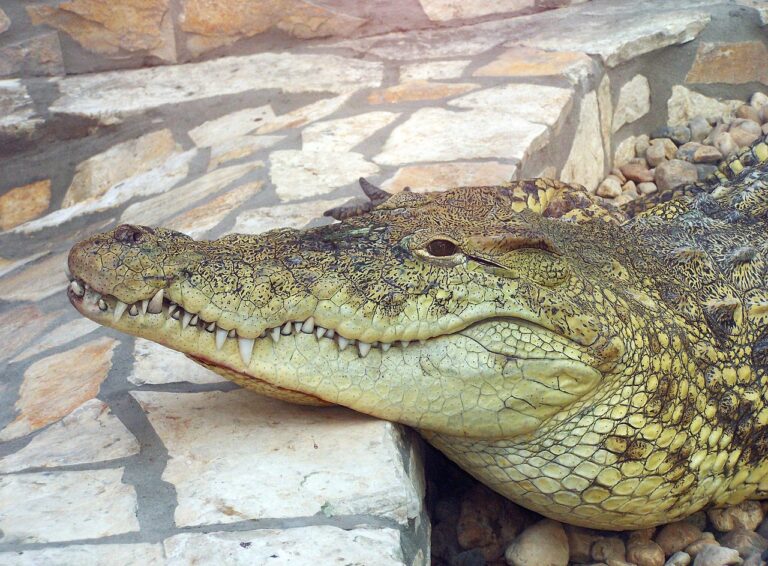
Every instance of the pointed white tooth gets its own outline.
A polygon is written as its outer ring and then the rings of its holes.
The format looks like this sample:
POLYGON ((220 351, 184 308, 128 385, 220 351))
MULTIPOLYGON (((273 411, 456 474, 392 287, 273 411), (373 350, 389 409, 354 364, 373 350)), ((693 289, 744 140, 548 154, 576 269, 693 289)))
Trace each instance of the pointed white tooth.
POLYGON ((108 305, 107 304, 103 299, 99 298, 98 301, 98 306, 100 310, 105 311, 108 309, 108 305))
POLYGON ((239 351, 243 362, 247 367, 249 365, 254 345, 254 339, 250 339, 241 337, 238 340, 239 351))
POLYGON ((282 326, 281 330, 281 334, 283 335, 287 335, 291 334, 292 330, 292 326, 291 322, 287 322, 282 326))
POLYGON ((231 329, 228 333, 228 337, 231 338, 235 338, 237 334, 235 329, 231 329))
POLYGON ((409 346, 410 342, 410 341, 401 340, 400 342, 402 347, 406 348, 407 347, 409 346))
POLYGON ((178 305, 177 305, 174 303, 170 303, 168 309, 168 316, 173 316, 174 312, 178 309, 178 305))
POLYGON ((214 322, 212 322, 206 326, 206 331, 210 332, 214 332, 214 331, 216 328, 216 323, 214 322))
MULTIPOLYGON (((162 312, 162 307, 164 292, 165 291, 161 289, 156 293, 148 303, 146 311, 152 314, 157 314, 162 312)), ((169 308, 169 315, 170 313, 170 306, 169 308)))
POLYGON ((325 334, 326 338, 333 338, 335 334, 335 331, 332 329, 328 329, 325 334))
POLYGON ((85 290, 82 286, 77 280, 73 280, 70 284, 70 288, 74 294, 80 297, 81 297, 85 294, 85 290))
POLYGON ((351 342, 345 338, 341 336, 338 337, 339 350, 343 351, 349 344, 351 342))
POLYGON ((127 304, 126 304, 121 301, 117 300, 116 303, 113 315, 113 319, 117 322, 121 318, 127 308, 127 304))
POLYGON ((149 303, 149 300, 146 299, 141 301, 141 309, 142 315, 146 315, 149 303))
POLYGON ((185 329, 189 324, 193 316, 191 313, 185 311, 183 315, 181 323, 182 329, 185 329))
POLYGON ((358 347, 360 356, 365 358, 370 351, 371 349, 371 344, 364 342, 358 342, 358 347))
POLYGON ((314 323, 314 318, 310 316, 301 326, 301 331, 308 334, 313 332, 315 324, 314 323))
POLYGON ((382 343, 381 346, 382 351, 384 352, 388 351, 391 347, 392 344, 390 343, 382 343))
POLYGON ((198 315, 194 315, 189 323, 194 326, 198 325, 199 319, 198 315))
POLYGON ((139 309, 136 304, 132 304, 129 310, 129 314, 132 316, 137 316, 139 313, 139 309))
POLYGON ((221 350, 224 344, 227 337, 228 332, 224 329, 220 328, 216 328, 216 333, 215 338, 216 346, 217 350, 221 350))
POLYGON ((326 329, 320 326, 316 326, 315 330, 316 338, 319 339, 326 333, 326 329))
POLYGON ((297 332, 301 331, 302 325, 304 323, 300 322, 297 321, 293 323, 293 327, 295 331, 296 332, 297 332))
POLYGON ((274 327, 273 329, 272 327, 270 334, 273 341, 273 342, 277 343, 279 341, 281 334, 280 327, 274 327))
POLYGON ((259 338, 263 338, 266 337, 267 333, 267 332, 266 328, 259 336, 259 338))
POLYGON ((182 309, 175 309, 171 317, 176 320, 180 320, 181 318, 181 316, 184 312, 184 310, 182 309))

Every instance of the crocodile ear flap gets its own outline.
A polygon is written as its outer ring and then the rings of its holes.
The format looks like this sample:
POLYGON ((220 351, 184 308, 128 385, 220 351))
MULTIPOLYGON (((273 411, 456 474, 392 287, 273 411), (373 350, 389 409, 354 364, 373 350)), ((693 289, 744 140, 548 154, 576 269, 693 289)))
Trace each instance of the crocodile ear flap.
MULTIPOLYGON (((324 216, 329 216, 337 220, 342 220, 363 215, 369 212, 378 205, 382 204, 393 195, 372 184, 365 179, 361 177, 359 181, 360 186, 367 198, 367 201, 360 198, 355 198, 347 202, 342 205, 328 210, 323 213, 324 216)), ((410 187, 406 187, 403 191, 410 191, 410 187)))

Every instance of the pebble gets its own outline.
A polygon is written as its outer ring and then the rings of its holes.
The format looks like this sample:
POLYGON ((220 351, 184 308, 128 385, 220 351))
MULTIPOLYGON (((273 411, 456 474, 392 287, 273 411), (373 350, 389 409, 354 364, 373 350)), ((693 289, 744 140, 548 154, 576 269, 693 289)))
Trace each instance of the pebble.
POLYGON ((638 198, 639 194, 637 190, 637 186, 635 182, 630 180, 622 185, 622 194, 629 194, 634 198, 638 198))
POLYGON ((544 519, 523 531, 506 550, 505 559, 510 566, 567 566, 569 557, 568 539, 561 524, 552 520, 544 519))
POLYGON ((761 108, 759 112, 760 114, 760 118, 762 123, 767 123, 768 121, 768 104, 764 104, 761 108))
POLYGON ((691 556, 685 552, 681 551, 677 551, 670 556, 665 563, 664 566, 688 566, 691 564, 692 560, 691 556))
POLYGON ((599 561, 607 562, 610 560, 626 560, 626 550, 624 542, 620 538, 614 537, 605 537, 597 540, 592 546, 591 555, 594 560, 599 561))
POLYGON ((768 120, 766 123, 762 125, 761 129, 763 134, 764 134, 768 135, 768 120))
POLYGON ((482 484, 476 484, 464 496, 461 503, 461 508, 456 528, 459 545, 466 550, 478 550, 486 560, 493 560, 499 558, 503 553, 504 549, 519 531, 523 523, 523 519, 516 505, 503 499, 482 484))
POLYGON ((663 550, 665 555, 669 556, 684 549, 692 543, 700 539, 702 535, 702 531, 696 526, 686 521, 677 521, 666 525, 659 532, 655 540, 663 550))
POLYGON ((681 520, 692 524, 698 528, 702 531, 706 530, 707 522, 707 517, 705 511, 699 511, 681 520))
POLYGON ((698 176, 698 180, 703 180, 709 177, 713 173, 717 170, 717 166, 708 164, 695 164, 698 176))
POLYGON ((645 134, 636 137, 635 146, 635 153, 637 157, 644 157, 647 150, 650 145, 650 137, 645 134))
POLYGON ((685 552, 694 557, 699 553, 704 546, 711 545, 719 546, 719 544, 714 537, 713 533, 704 531, 702 534, 702 537, 698 540, 689 545, 685 548, 685 552))
POLYGON ((596 194, 599 196, 607 198, 614 198, 618 196, 622 193, 622 185, 620 180, 616 177, 612 175, 608 175, 600 184, 597 189, 596 194))
POLYGON ((640 194, 645 195, 656 193, 658 189, 655 183, 651 182, 642 182, 637 184, 637 189, 640 194))
POLYGON ((610 174, 619 179, 619 180, 622 184, 622 185, 628 181, 619 168, 613 168, 610 172, 610 174))
POLYGON ((728 127, 729 126, 719 121, 718 124, 714 126, 707 137, 703 141, 704 144, 710 145, 714 145, 714 141, 718 135, 724 132, 727 132, 728 127))
POLYGON ((709 134, 713 128, 705 118, 700 115, 696 115, 689 123, 689 128, 691 132, 691 141, 698 142, 702 142, 709 134))
POLYGON ((630 539, 627 545, 627 550, 626 557, 627 561, 637 564, 639 566, 663 566, 665 561, 665 555, 663 550, 657 543, 650 540, 643 540, 638 538, 634 540, 630 539))
POLYGON ((601 538, 592 530, 571 525, 564 525, 565 530, 568 540, 570 559, 572 562, 585 563, 591 559, 591 550, 593 543, 601 538))
POLYGON ((657 167, 661 163, 667 159, 664 145, 656 140, 653 140, 645 153, 647 163, 652 167, 657 167))
POLYGON ((743 104, 735 110, 735 117, 749 120, 759 124, 761 120, 760 115, 759 109, 747 104, 743 104))
POLYGON ((737 151, 738 147, 730 133, 726 132, 720 132, 713 138, 713 144, 721 153, 723 155, 727 157, 737 151))
POLYGON ((650 135, 650 139, 662 139, 667 138, 680 145, 689 142, 692 134, 690 128, 686 126, 664 126, 653 131, 650 135))
POLYGON ((715 147, 694 142, 688 142, 680 147, 676 153, 676 158, 695 163, 719 163, 724 158, 721 152, 715 147))
POLYGON ((736 550, 713 545, 705 545, 697 555, 692 566, 719 566, 740 565, 742 561, 739 554, 736 550))
POLYGON ((641 183, 646 182, 651 182, 653 179, 653 174, 644 161, 639 163, 633 161, 626 164, 621 167, 621 172, 626 179, 641 183))
POLYGON ((755 108, 760 108, 768 104, 768 95, 762 92, 758 91, 753 94, 750 99, 750 105, 755 108))
POLYGON ((729 133, 736 144, 740 147, 745 147, 750 145, 760 137, 761 133, 761 128, 759 122, 746 119, 739 119, 733 121, 729 129, 729 133))
POLYGON ((755 553, 759 554, 768 549, 768 540, 756 532, 742 528, 736 528, 721 536, 719 541, 722 546, 737 550, 743 559, 755 553))
POLYGON ((674 188, 679 186, 696 182, 698 179, 698 172, 693 164, 677 159, 661 163, 656 169, 655 174, 655 181, 658 188, 662 191, 674 188))
POLYGON ((764 514, 759 501, 745 501, 737 505, 725 508, 717 509, 710 509, 707 513, 709 519, 715 529, 722 532, 726 532, 740 527, 752 531, 758 528, 764 518, 764 514))

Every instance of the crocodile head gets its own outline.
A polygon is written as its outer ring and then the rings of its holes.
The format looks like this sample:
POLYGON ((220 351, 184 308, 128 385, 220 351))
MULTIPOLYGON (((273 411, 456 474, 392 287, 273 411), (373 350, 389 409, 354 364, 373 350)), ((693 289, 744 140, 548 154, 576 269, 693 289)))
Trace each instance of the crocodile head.
MULTIPOLYGON (((528 446, 532 443, 566 443, 569 434, 586 435, 585 423, 594 428, 594 446, 605 442, 632 415, 633 375, 648 375, 648 346, 664 329, 666 341, 677 340, 671 317, 647 292, 648 278, 626 263, 629 257, 641 264, 643 253, 619 243, 618 226, 604 221, 568 221, 567 207, 552 200, 561 185, 540 180, 501 187, 478 187, 423 195, 406 192, 393 196, 367 213, 335 224, 303 230, 281 229, 257 235, 229 235, 214 241, 197 241, 168 229, 125 225, 77 244, 69 255, 71 303, 84 315, 101 324, 160 343, 184 353, 222 375, 268 395, 306 404, 338 404, 381 418, 414 426, 444 449, 450 438, 528 446), (607 428, 593 409, 613 403, 630 407, 607 428)), ((564 516, 557 508, 534 502, 534 507, 553 516, 564 516)), ((460 463, 478 475, 484 475, 458 456, 460 463)), ((610 513, 600 524, 615 529, 610 513)), ((570 520, 590 524, 575 515, 570 520)), ((517 492, 509 495, 527 503, 517 492)))

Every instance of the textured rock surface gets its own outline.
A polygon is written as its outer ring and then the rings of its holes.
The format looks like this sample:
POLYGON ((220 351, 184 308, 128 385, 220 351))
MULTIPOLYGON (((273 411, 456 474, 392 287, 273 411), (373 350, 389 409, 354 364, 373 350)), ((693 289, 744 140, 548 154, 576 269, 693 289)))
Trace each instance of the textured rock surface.
POLYGON ((49 208, 51 196, 50 188, 51 182, 47 179, 19 187, 14 188, 0 196, 0 230, 8 230, 42 215, 49 208))
POLYGON ((183 354, 147 340, 136 338, 133 352, 134 360, 132 371, 128 377, 129 381, 135 385, 156 384, 161 384, 185 382, 198 384, 219 383, 225 380, 220 376, 189 359, 183 354))
POLYGON ((623 125, 631 123, 646 115, 650 110, 650 87, 647 77, 641 75, 637 75, 621 87, 613 118, 612 127, 613 132, 618 131, 623 125))
POLYGON ((390 104, 410 101, 427 100, 435 100, 459 95, 477 89, 480 85, 469 83, 439 83, 422 80, 414 80, 383 89, 378 89, 371 92, 367 99, 370 104, 390 104))
POLYGON ((49 31, 41 33, 29 38, 5 45, 0 47, 0 77, 9 76, 24 76, 55 75, 64 73, 64 65, 58 33, 49 31))
POLYGON ((605 158, 601 138, 601 127, 596 92, 591 92, 583 99, 579 115, 579 124, 566 162, 560 175, 560 179, 567 182, 574 182, 582 184, 590 191, 594 191, 604 174, 605 158))
POLYGON ((48 256, 12 272, 0 281, 0 299, 9 300, 39 300, 65 289, 67 281, 64 271, 66 263, 66 254, 48 256))
POLYGON ((404 167, 398 170, 392 178, 382 183, 382 188, 391 192, 398 192, 409 186, 415 192, 425 192, 437 190, 443 190, 456 186, 478 186, 499 184, 512 180, 515 176, 518 168, 514 165, 501 163, 493 161, 479 162, 455 162, 440 164, 417 165, 404 167))
POLYGON ((716 83, 743 84, 753 82, 759 82, 768 85, 768 67, 764 63, 768 58, 768 49, 765 44, 759 41, 720 43, 711 43, 703 42, 699 44, 694 62, 685 79, 686 83, 716 83))

